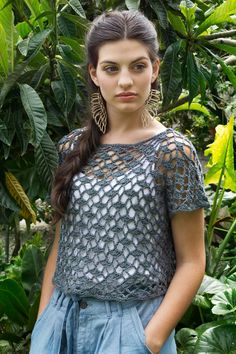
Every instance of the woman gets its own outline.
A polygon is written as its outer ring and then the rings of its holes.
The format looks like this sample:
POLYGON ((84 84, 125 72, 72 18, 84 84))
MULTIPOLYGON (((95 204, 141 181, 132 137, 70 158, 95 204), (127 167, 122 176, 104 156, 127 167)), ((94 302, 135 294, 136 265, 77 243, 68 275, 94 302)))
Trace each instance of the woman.
POLYGON ((204 207, 208 206, 203 185, 201 168, 195 149, 189 140, 174 129, 165 127, 150 114, 151 104, 156 95, 155 88, 159 67, 157 35, 153 25, 140 12, 120 11, 103 14, 94 20, 86 39, 89 79, 91 83, 91 114, 83 128, 77 129, 59 141, 60 166, 57 171, 52 192, 52 202, 55 211, 56 237, 45 270, 38 319, 33 330, 30 354, 78 353, 83 354, 129 354, 148 353, 175 354, 174 329, 191 302, 202 280, 205 264, 204 239, 204 207))

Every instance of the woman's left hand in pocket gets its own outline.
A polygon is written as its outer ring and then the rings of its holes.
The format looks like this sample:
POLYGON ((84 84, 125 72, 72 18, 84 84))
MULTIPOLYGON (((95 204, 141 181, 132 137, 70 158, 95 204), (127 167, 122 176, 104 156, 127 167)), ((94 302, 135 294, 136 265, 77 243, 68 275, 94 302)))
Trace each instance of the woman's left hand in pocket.
POLYGON ((155 338, 154 340, 153 336, 149 336, 148 331, 149 330, 145 329, 145 339, 146 345, 150 350, 153 354, 158 354, 160 350, 160 346, 158 345, 157 340, 155 342, 155 338))

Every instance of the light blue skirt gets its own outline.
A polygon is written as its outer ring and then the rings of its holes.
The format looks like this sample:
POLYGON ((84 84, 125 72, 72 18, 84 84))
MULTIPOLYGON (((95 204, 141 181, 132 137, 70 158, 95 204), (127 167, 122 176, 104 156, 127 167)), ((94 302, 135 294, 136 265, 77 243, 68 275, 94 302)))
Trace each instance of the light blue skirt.
MULTIPOLYGON (((131 300, 124 302, 110 301, 100 300, 89 297, 78 298, 77 296, 67 296, 59 290, 55 288, 50 301, 36 322, 31 337, 31 343, 30 354, 150 354, 152 353, 145 343, 145 334, 144 329, 156 311, 164 297, 146 300, 131 300)), ((171 334, 158 354, 177 354, 173 330, 171 334)))

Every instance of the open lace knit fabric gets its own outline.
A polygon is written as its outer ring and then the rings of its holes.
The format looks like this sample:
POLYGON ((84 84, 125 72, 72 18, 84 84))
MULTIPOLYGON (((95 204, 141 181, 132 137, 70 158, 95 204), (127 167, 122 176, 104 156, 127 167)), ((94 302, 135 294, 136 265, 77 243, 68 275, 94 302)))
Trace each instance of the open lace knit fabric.
MULTIPOLYGON (((133 299, 138 299, 142 300, 164 295, 175 272, 175 256, 170 221, 172 215, 177 212, 184 211, 190 211, 200 208, 209 206, 204 190, 201 166, 194 147, 186 137, 172 128, 168 128, 152 137, 140 142, 132 144, 102 144, 90 158, 86 166, 74 176, 72 186, 71 195, 66 214, 61 221, 61 235, 56 269, 53 280, 56 286, 68 294, 77 294, 82 297, 89 296, 100 299, 122 301, 133 299)), ((61 164, 66 154, 73 150, 84 128, 74 131, 60 140, 59 145, 59 156, 61 164)))

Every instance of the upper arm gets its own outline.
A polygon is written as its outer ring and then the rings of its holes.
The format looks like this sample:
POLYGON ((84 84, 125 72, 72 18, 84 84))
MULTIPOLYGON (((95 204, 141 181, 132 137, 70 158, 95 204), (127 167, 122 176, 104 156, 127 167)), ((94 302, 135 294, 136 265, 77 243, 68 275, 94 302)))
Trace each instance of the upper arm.
POLYGON ((50 257, 55 258, 55 260, 56 260, 58 252, 60 236, 60 231, 61 223, 59 220, 56 224, 55 231, 54 241, 53 242, 50 254, 50 257))
POLYGON ((176 257, 177 266, 184 262, 198 261, 200 266, 200 262, 205 267, 205 257, 204 234, 204 212, 203 208, 201 208, 196 210, 188 212, 179 212, 175 213, 171 219, 171 225, 176 257))

